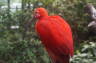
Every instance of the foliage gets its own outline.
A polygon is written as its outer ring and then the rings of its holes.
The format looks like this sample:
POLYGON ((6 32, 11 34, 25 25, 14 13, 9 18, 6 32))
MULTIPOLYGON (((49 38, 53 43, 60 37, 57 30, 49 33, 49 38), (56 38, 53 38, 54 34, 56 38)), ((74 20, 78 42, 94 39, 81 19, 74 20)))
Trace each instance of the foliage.
MULTIPOLYGON (((14 12, 8 11, 8 8, 2 9, 0 6, 0 63, 51 63, 50 58, 46 55, 48 55, 44 49, 44 48, 34 30, 34 28, 35 20, 32 20, 33 14, 33 12, 34 8, 39 7, 44 7, 49 10, 49 15, 57 14, 61 16, 68 21, 69 24, 71 25, 73 33, 75 50, 73 58, 71 60, 72 63, 96 63, 96 52, 95 54, 96 48, 96 43, 94 43, 96 40, 96 35, 95 37, 91 36, 88 35, 88 30, 87 25, 90 21, 89 15, 86 14, 84 10, 84 5, 85 7, 86 3, 90 2, 95 5, 96 4, 95 1, 91 0, 22 0, 22 9, 20 10, 16 9, 16 11, 14 12), (17 26, 20 28, 12 28, 12 26, 16 27, 17 26), (33 6, 31 9, 31 4, 33 4, 33 6), (30 24, 31 23, 33 24, 30 24)), ((0 3, 0 5, 4 5, 2 4, 0 3)))
POLYGON ((72 62, 73 63, 96 63, 96 59, 95 61, 96 57, 96 43, 91 42, 87 43, 86 44, 87 40, 86 42, 80 45, 81 46, 80 49, 76 50, 76 53, 71 60, 72 62))

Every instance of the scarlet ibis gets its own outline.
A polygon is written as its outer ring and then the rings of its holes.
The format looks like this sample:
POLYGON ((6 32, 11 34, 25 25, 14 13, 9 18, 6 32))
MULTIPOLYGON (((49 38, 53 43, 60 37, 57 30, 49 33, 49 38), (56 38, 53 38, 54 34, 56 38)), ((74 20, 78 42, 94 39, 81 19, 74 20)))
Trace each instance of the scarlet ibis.
POLYGON ((42 42, 42 43, 45 47, 45 48, 47 51, 52 60, 53 63, 68 63, 70 62, 69 60, 71 56, 72 58, 73 54, 73 48, 74 50, 73 45, 72 32, 70 27, 69 25, 64 19, 57 15, 55 16, 49 16, 47 10, 44 8, 39 7, 41 8, 37 8, 33 11, 35 12, 34 15, 36 19, 38 19, 35 25, 35 27, 36 31, 40 38, 42 42))

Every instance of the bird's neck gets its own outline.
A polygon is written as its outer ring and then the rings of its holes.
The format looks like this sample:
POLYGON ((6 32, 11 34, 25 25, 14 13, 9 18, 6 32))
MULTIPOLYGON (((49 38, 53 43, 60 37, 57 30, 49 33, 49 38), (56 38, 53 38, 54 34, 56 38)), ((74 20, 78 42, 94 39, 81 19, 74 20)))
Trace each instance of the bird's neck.
POLYGON ((39 20, 44 19, 48 17, 48 15, 43 15, 45 16, 41 16, 39 19, 39 20))

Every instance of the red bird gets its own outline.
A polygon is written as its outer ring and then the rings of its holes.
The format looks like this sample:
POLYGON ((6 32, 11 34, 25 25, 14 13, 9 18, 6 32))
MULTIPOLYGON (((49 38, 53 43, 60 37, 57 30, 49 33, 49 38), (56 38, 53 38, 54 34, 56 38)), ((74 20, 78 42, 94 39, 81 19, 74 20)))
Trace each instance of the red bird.
POLYGON ((73 56, 73 42, 71 29, 68 23, 63 19, 59 16, 48 16, 48 13, 46 9, 42 8, 36 8, 34 12, 35 12, 35 18, 39 19, 38 20, 36 23, 35 28, 38 35, 39 35, 43 45, 44 45, 47 51, 53 62, 54 63, 69 63, 70 56, 73 56))

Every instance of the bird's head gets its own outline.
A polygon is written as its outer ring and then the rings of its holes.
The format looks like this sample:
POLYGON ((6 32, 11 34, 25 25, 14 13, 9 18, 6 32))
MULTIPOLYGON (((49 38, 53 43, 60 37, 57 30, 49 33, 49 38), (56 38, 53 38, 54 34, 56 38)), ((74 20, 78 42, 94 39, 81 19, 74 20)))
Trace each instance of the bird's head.
POLYGON ((89 4, 86 4, 84 8, 85 12, 86 13, 91 14, 93 11, 92 7, 93 8, 95 7, 93 5, 88 3, 89 4))
POLYGON ((48 13, 46 9, 44 8, 36 8, 34 11, 34 17, 38 19, 42 18, 43 17, 48 16, 48 13))

